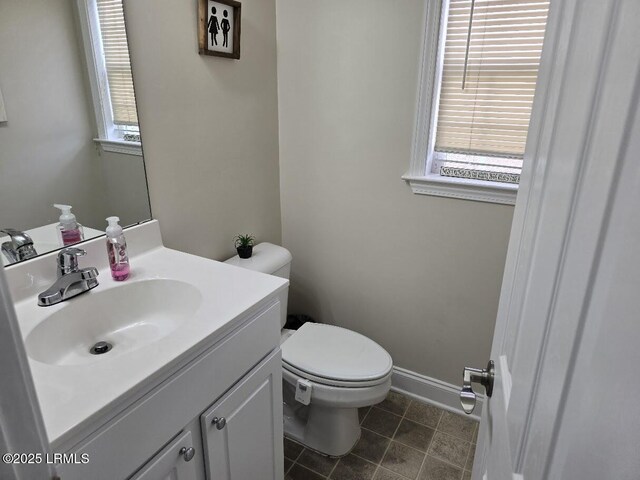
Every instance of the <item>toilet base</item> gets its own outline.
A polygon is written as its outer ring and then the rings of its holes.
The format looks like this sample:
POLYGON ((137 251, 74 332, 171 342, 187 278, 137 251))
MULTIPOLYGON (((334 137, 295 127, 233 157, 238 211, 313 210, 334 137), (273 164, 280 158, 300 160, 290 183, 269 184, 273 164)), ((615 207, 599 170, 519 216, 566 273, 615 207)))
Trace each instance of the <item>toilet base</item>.
POLYGON ((293 388, 285 383, 284 387, 284 435, 322 454, 334 457, 344 456, 350 452, 360 438, 361 431, 359 423, 358 408, 338 408, 312 404, 305 406, 295 401, 293 388))

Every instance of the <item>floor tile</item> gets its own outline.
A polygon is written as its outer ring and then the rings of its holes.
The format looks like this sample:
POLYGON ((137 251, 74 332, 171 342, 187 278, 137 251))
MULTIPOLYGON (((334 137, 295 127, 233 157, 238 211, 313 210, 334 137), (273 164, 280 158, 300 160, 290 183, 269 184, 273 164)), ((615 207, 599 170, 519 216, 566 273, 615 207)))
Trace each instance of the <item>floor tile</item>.
POLYGON ((299 457, 296 462, 322 475, 327 476, 330 474, 338 460, 337 458, 331 458, 312 451, 307 449, 305 449, 299 457))
POLYGON ((437 431, 434 436, 429 449, 429 454, 439 458, 462 468, 465 464, 469 450, 471 444, 461 439, 437 431))
POLYGON ((359 422, 362 423, 363 420, 370 409, 370 407, 363 407, 358 409, 359 422))
POLYGON ((474 460, 475 456, 475 451, 476 445, 471 445, 471 446, 467 460, 465 466, 465 470, 472 470, 474 460))
POLYGON ((366 429, 362 429, 360 439, 352 451, 353 454, 371 461, 377 464, 381 461, 384 454, 391 440, 366 429))
POLYGON ((413 400, 406 412, 405 417, 411 420, 433 428, 436 428, 443 412, 443 410, 432 405, 421 403, 413 400))
POLYGON ((374 477, 374 480, 406 480, 406 477, 403 477, 395 473, 380 467, 377 471, 374 477))
POLYGON ((425 454, 399 443, 392 441, 385 455, 381 464, 383 467, 408 478, 415 479, 420 469, 425 454))
POLYGON ((433 429, 406 419, 406 418, 401 421, 393 439, 399 442, 422 451, 426 452, 429 446, 431 440, 435 432, 433 429))
POLYGON ((333 480, 371 480, 376 470, 376 465, 365 460, 350 454, 340 459, 337 465, 331 474, 330 478, 333 480))
POLYGON ((419 477, 417 478, 420 480, 459 480, 461 476, 462 470, 434 457, 427 455, 426 459, 419 477))
POLYGON ((294 464, 290 471, 285 475, 285 480, 323 480, 326 478, 298 464, 294 464))
POLYGON ((471 475, 472 475, 471 471, 464 471, 463 473, 462 480, 471 480, 471 475))
POLYGON ((284 460, 284 472, 286 473, 293 464, 293 461, 285 457, 284 460))
POLYGON ((401 417, 373 406, 362 423, 362 426, 368 429, 387 437, 391 438, 400 422, 401 417))
POLYGON ((476 444, 479 432, 479 424, 478 424, 475 429, 472 441, 472 443, 476 444))
POLYGON ((464 417, 460 415, 445 411, 442 416, 437 428, 438 430, 470 442, 473 438, 477 422, 468 417, 464 417))
POLYGON ((303 446, 284 437, 284 455, 285 457, 295 461, 300 454, 304 448, 303 446))
POLYGON ((390 391, 386 399, 382 402, 376 405, 378 407, 400 416, 404 415, 405 412, 411 400, 407 397, 401 394, 396 392, 390 391))

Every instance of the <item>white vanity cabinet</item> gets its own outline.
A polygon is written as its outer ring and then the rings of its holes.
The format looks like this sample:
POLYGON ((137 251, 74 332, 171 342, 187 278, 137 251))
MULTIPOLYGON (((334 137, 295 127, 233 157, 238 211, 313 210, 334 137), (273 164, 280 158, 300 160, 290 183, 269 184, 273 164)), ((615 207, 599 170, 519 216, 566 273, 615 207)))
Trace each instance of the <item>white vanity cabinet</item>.
POLYGON ((181 434, 158 454, 137 474, 131 480, 198 480, 197 471, 197 464, 194 460, 196 452, 193 446, 192 436, 190 431, 181 434))
POLYGON ((250 314, 232 331, 165 375, 157 378, 146 394, 129 399, 119 411, 107 412, 101 426, 81 436, 70 445, 52 445, 53 451, 89 455, 90 462, 83 465, 60 465, 56 467, 61 480, 283 480, 282 391, 280 337, 280 305, 278 300, 272 300, 250 314))
POLYGON ((225 395, 201 416, 201 425, 207 478, 213 480, 233 480, 249 479, 274 480, 283 478, 283 463, 282 420, 281 356, 278 352, 270 357, 260 368, 248 376, 225 395))

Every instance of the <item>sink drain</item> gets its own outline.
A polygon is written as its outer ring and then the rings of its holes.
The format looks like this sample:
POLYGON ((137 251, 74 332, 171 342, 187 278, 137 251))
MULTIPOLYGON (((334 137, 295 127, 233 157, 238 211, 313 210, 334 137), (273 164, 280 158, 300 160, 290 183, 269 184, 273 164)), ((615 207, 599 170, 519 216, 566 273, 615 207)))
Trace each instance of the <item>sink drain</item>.
POLYGON ((100 355, 108 352, 113 348, 112 344, 109 343, 104 341, 99 341, 93 346, 89 350, 91 354, 96 355, 100 355))

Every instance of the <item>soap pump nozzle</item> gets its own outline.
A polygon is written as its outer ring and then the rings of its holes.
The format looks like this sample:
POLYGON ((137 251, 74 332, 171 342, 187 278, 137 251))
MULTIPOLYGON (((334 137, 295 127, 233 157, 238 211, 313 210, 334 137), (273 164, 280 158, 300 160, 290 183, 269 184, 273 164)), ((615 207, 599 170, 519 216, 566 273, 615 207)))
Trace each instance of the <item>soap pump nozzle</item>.
POLYGON ((108 225, 106 229, 106 235, 112 238, 120 236, 123 232, 122 228, 119 224, 120 219, 116 216, 113 216, 106 218, 108 225))
POLYGON ((75 215, 71 212, 72 206, 68 205, 60 204, 53 204, 52 206, 59 209, 61 212, 59 219, 60 223, 64 225, 73 225, 77 223, 75 215))

